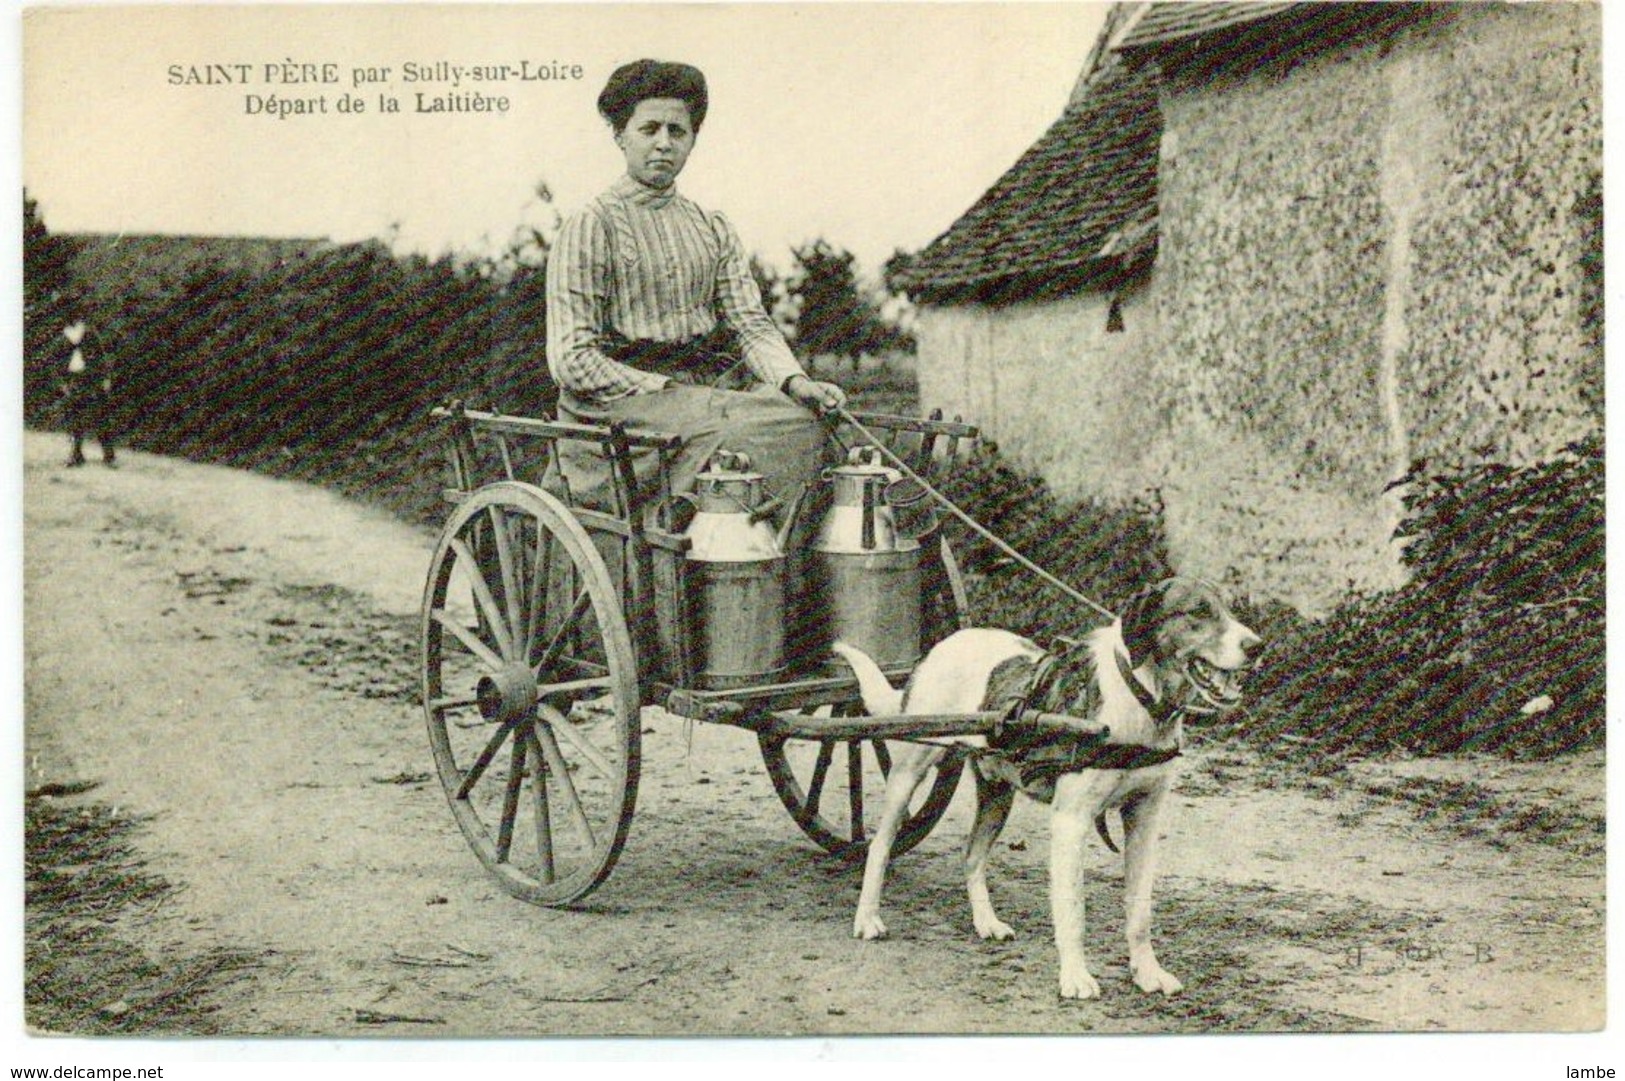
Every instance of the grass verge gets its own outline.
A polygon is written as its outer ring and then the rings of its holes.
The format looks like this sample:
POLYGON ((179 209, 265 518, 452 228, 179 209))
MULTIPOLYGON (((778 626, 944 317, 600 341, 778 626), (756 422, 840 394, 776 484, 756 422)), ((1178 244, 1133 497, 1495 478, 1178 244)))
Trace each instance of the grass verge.
POLYGON ((220 947, 185 957, 158 957, 130 941, 126 918, 155 911, 175 891, 174 883, 147 871, 132 842, 142 820, 105 804, 66 803, 34 793, 25 805, 25 1019, 33 1032, 85 1036, 130 1035, 213 1035, 219 1033, 209 996, 260 963, 258 954, 220 947))

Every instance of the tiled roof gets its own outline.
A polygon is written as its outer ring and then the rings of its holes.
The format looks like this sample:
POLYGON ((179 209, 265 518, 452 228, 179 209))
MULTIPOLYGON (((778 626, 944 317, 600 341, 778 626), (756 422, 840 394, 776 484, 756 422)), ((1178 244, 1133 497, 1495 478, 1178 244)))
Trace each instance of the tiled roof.
POLYGON ((1111 61, 1076 95, 1061 117, 949 230, 930 244, 896 280, 920 300, 983 292, 1040 276, 1051 279, 1087 273, 1098 260, 1131 258, 1151 250, 1156 238, 1156 175, 1161 127, 1154 76, 1111 61))
POLYGON ((1146 4, 1110 46, 1120 52, 1184 41, 1274 16, 1303 5, 1295 3, 1244 2, 1176 2, 1146 4))

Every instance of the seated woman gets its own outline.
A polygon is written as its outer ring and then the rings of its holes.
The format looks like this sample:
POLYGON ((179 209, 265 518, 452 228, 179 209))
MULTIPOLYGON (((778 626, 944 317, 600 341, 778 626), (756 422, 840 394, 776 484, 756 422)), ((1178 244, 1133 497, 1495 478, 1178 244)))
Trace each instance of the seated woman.
MULTIPOLYGON (((789 503, 823 466, 824 432, 815 412, 844 404, 841 388, 808 377, 766 311, 739 239, 727 219, 684 198, 674 188, 707 114, 708 96, 704 75, 689 65, 640 59, 614 71, 597 102, 626 160, 626 173, 597 198, 565 221, 550 254, 547 270, 547 362, 559 388, 561 420, 655 430, 681 436, 685 445, 673 465, 673 489, 685 492, 716 449, 725 448, 746 453, 772 493, 789 503)), ((559 445, 559 468, 577 501, 607 509, 610 489, 607 462, 595 446, 565 439, 559 445)), ((640 483, 652 483, 655 464, 646 458, 636 464, 640 483)))

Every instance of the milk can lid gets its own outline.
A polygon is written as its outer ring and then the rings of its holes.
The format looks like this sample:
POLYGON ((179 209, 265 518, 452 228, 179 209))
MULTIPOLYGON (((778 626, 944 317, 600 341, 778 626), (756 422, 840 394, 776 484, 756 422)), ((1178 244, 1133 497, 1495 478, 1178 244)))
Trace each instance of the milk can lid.
POLYGON ((696 475, 696 479, 714 482, 729 481, 736 482, 762 480, 763 475, 752 470, 749 456, 743 452, 720 449, 712 455, 701 472, 696 475))
POLYGON ((879 448, 871 445, 852 447, 845 463, 832 469, 833 473, 845 476, 872 476, 894 479, 900 476, 898 471, 889 467, 884 464, 879 448))

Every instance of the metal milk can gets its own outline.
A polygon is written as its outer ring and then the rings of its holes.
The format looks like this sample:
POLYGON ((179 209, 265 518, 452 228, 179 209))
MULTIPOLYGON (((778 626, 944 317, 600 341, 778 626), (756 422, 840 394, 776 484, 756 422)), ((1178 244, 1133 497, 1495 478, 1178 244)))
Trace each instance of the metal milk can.
POLYGON ((899 471, 886 467, 876 446, 854 447, 845 464, 825 470, 825 478, 832 487, 831 505, 814 543, 820 608, 828 616, 828 640, 840 640, 863 649, 884 668, 909 667, 918 660, 921 652, 921 549, 918 540, 899 533, 893 509, 886 500, 886 489, 901 478, 899 471))
POLYGON ((708 689, 729 689, 770 681, 785 669, 784 625, 786 560, 783 539, 795 515, 787 514, 783 533, 774 533, 769 517, 776 505, 765 497, 763 475, 752 471, 746 454, 722 450, 715 454, 696 478, 693 495, 677 497, 693 505, 696 511, 685 532, 692 544, 687 556, 691 570, 688 601, 691 622, 699 647, 698 679, 708 689))

